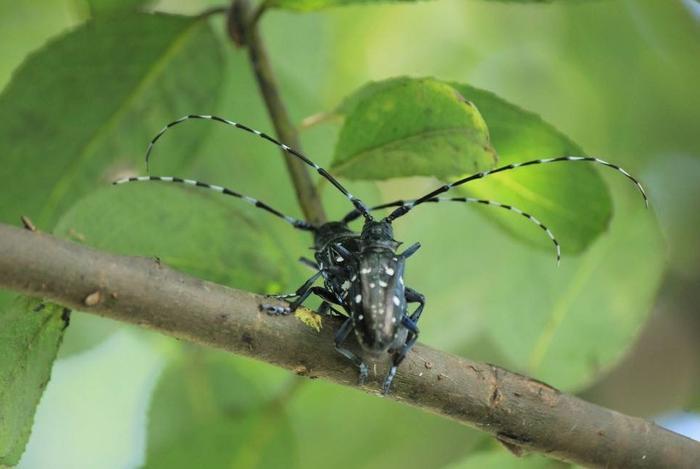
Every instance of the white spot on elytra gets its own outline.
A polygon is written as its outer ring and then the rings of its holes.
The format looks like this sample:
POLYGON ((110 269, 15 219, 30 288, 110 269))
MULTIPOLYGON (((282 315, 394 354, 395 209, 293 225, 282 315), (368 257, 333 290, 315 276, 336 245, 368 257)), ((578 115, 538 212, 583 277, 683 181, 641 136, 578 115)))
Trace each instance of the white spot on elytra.
POLYGON ((350 283, 347 279, 341 286, 341 289, 345 291, 348 290, 351 284, 350 283))
POLYGON ((387 275, 392 276, 393 276, 395 272, 393 268, 386 266, 385 269, 387 275))
POLYGON ((362 300, 362 296, 361 294, 357 294, 355 297, 355 303, 360 303, 362 300))
POLYGON ((397 306, 401 305, 400 304, 400 298, 399 300, 398 296, 393 296, 393 303, 397 306))
POLYGON ((364 319, 364 315, 360 314, 358 317, 358 320, 362 320, 364 319))
POLYGON ((336 257, 336 262, 343 262, 344 260, 345 259, 341 256, 337 256, 339 257, 336 257))
POLYGON ((392 317, 392 323, 396 323, 397 321, 396 317, 392 317))
POLYGON ((372 282, 369 285, 370 288, 373 289, 376 287, 376 284, 372 282))
POLYGON ((400 277, 399 282, 403 287, 404 285, 404 281, 403 277, 400 277))
POLYGON ((357 278, 357 276, 355 275, 353 275, 350 280, 354 282, 357 278))
POLYGON ((368 267, 367 268, 363 268, 360 272, 363 274, 366 274, 371 273, 372 269, 368 267))
POLYGON ((381 287, 385 288, 389 285, 387 283, 381 280, 380 279, 379 284, 381 287))

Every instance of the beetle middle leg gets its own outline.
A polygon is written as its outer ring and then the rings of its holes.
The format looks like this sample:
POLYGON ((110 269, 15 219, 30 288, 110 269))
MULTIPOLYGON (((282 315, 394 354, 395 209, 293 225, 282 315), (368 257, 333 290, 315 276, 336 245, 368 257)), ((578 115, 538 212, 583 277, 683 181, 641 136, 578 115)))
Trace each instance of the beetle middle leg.
POLYGON ((359 377, 358 381, 359 385, 364 385, 369 373, 369 368, 360 357, 348 349, 342 347, 342 343, 346 340, 353 328, 352 318, 347 318, 335 334, 335 348, 339 353, 354 363, 359 369, 359 377))

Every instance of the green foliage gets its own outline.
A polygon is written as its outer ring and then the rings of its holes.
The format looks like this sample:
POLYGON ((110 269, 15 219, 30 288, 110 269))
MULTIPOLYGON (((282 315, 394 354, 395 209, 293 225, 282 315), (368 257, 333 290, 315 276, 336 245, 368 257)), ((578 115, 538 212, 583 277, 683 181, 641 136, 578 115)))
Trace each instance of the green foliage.
MULTIPOLYGON (((383 179, 391 177, 429 175, 451 180, 495 166, 489 136, 498 155, 498 165, 556 156, 582 155, 583 151, 567 137, 536 115, 507 102, 492 93, 467 85, 455 83, 445 84, 433 79, 398 78, 369 84, 354 93, 341 104, 337 111, 346 117, 336 148, 333 170, 338 174, 360 179, 383 179)), ((580 253, 607 228, 612 212, 609 192, 596 169, 587 165, 565 163, 550 167, 526 168, 493 176, 484 181, 475 181, 457 190, 471 195, 511 204, 534 215, 550 227, 562 245, 564 252, 580 253)), ((538 230, 523 229, 525 224, 521 218, 495 210, 483 210, 483 214, 503 227, 512 235, 550 250, 552 243, 538 230)))
POLYGON ((496 450, 482 451, 469 456, 459 462, 449 465, 444 469, 546 469, 563 468, 568 466, 562 463, 557 462, 538 455, 528 455, 524 457, 518 457, 505 451, 504 449, 496 450))
POLYGON ((37 312, 38 301, 19 298, 4 306, 0 314, 0 465, 16 465, 22 454, 30 434, 37 405, 48 382, 52 365, 57 353, 68 319, 62 307, 48 304, 37 312))
MULTIPOLYGON (((221 76, 221 62, 217 44, 207 24, 193 18, 159 15, 131 15, 124 17, 95 20, 51 42, 26 60, 0 95, 0 153, 2 157, 3 196, 0 200, 0 221, 15 222, 21 214, 29 214, 38 226, 49 227, 74 200, 126 169, 141 167, 144 144, 163 122, 190 111, 213 103, 221 76)), ((174 165, 190 154, 200 141, 195 137, 187 144, 171 145, 166 142, 162 148, 174 165)))
POLYGON ((269 4, 274 7, 297 11, 311 11, 334 7, 362 4, 379 4, 391 2, 414 2, 418 0, 269 0, 269 4))
POLYGON ((331 170, 336 174, 354 179, 382 179, 420 175, 444 177, 462 173, 466 170, 475 172, 492 167, 496 161, 496 154, 490 146, 488 128, 475 106, 452 87, 433 79, 398 78, 381 82, 371 83, 361 88, 343 102, 337 110, 346 117, 336 145, 334 158, 331 170))
MULTIPOLYGON (((192 18, 134 13, 146 0, 87 0, 95 19, 60 37, 29 56, 0 95, 1 221, 15 222, 20 214, 29 215, 41 229, 106 250, 151 257, 205 279, 260 292, 291 290, 307 272, 296 266, 296 256, 307 255, 308 237, 234 199, 172 185, 146 184, 106 187, 116 177, 142 172, 145 143, 167 122, 190 112, 220 113, 265 131, 271 129, 243 50, 234 52, 219 25, 192 18), (225 65, 220 51, 222 38, 230 61, 225 65)), ((265 19, 264 31, 286 102, 296 121, 337 101, 339 91, 379 77, 418 72, 474 81, 535 109, 602 156, 638 171, 660 152, 697 150, 692 111, 695 76, 689 72, 695 43, 688 34, 659 35, 650 1, 615 7, 615 2, 576 2, 577 8, 516 8, 475 1, 441 10, 440 2, 401 7, 350 8, 336 14, 303 16, 278 13, 265 19), (558 57, 543 67, 538 54, 558 57), (630 68, 640 71, 634 83, 629 82, 630 68), (625 22, 630 10, 638 14, 634 22, 625 22)), ((406 282, 429 297, 420 339, 437 347, 525 372, 565 390, 577 390, 600 378, 628 350, 644 324, 664 271, 664 249, 657 224, 624 177, 583 162, 519 169, 470 184, 460 192, 510 203, 531 213, 552 228, 564 247, 562 266, 556 270, 548 239, 521 217, 490 207, 426 206, 396 224, 397 239, 424 244, 408 266, 406 282), (512 238, 525 240, 543 251, 514 243, 512 238)), ((369 468, 401 466, 440 467, 454 461, 461 467, 555 467, 539 458, 516 459, 501 450, 465 455, 479 444, 480 435, 455 423, 355 391, 320 382, 286 388, 288 373, 257 362, 188 349, 161 376, 149 410, 147 467, 291 466, 324 467, 330 463, 369 468)), ((437 186, 428 180, 375 182, 415 174, 451 180, 476 170, 503 164, 535 158, 583 153, 579 145, 539 117, 487 91, 457 82, 402 78, 370 83, 346 99, 337 111, 346 117, 329 164, 336 128, 321 125, 304 134, 304 149, 318 162, 345 177, 352 192, 369 202, 419 195, 437 186)), ((153 174, 180 175, 226 185, 269 202, 293 216, 299 213, 276 148, 213 123, 192 123, 178 128, 157 144, 153 174)), ((63 324, 53 315, 39 339, 46 347, 24 348, 6 340, 39 327, 29 307, 0 292, 0 326, 13 319, 12 329, 0 328, 1 403, 0 418, 13 418, 11 426, 0 420, 0 464, 15 464, 27 438, 35 405, 45 385, 63 324), (14 377, 12 399, 6 399, 5 374, 8 368, 14 377), (31 367, 18 366, 13 357, 30 352, 31 367)), ((61 28, 46 20, 19 21, 25 6, 0 14, 2 40, 12 17, 31 46, 2 56, 0 70, 11 70, 7 58, 34 48, 61 28), (32 27, 48 32, 31 36, 32 27)), ((86 350, 110 334, 117 325, 75 313, 64 355, 86 350)), ((305 12, 339 5, 381 4, 372 0, 272 0, 269 6, 305 12)), ((347 200, 328 190, 323 201, 334 215, 348 208, 347 200)), ((66 2, 52 1, 49 7, 53 19, 66 2)), ((657 3, 658 11, 682 10, 657 3)), ((643 178, 653 183, 651 167, 643 178)))
POLYGON ((352 389, 318 380, 303 386, 288 402, 289 418, 296 438, 301 465, 305 468, 320 468, 335 465, 345 468, 361 468, 368 469, 440 467, 472 450, 481 438, 480 434, 459 423, 425 412, 421 412, 399 403, 384 399, 352 389))
MULTIPOLYGON (((216 282, 258 292, 278 292, 295 259, 285 251, 274 237, 274 231, 243 213, 243 209, 253 210, 239 201, 222 196, 164 183, 134 183, 107 187, 94 192, 74 205, 58 223, 55 232, 62 236, 76 238, 98 248, 124 254, 159 258, 162 262, 191 274, 216 282)), ((286 227, 282 221, 271 220, 281 226, 286 227)))
MULTIPOLYGON (((564 253, 580 253, 607 229, 612 215, 612 205, 609 190, 595 168, 589 163, 556 163, 549 166, 541 166, 518 169, 462 186, 461 191, 477 197, 495 200, 513 205, 534 215, 551 229, 560 242, 564 253)), ((562 156, 580 156, 585 154, 580 147, 537 115, 512 104, 487 91, 463 84, 451 83, 458 91, 476 104, 488 124, 493 144, 499 156, 499 166, 535 159, 562 156)), ((549 240, 536 230, 523 230, 523 220, 495 210, 483 210, 482 213, 514 235, 548 249, 552 248, 549 240)), ((628 184, 627 180, 620 176, 619 184, 628 184)))
POLYGON ((290 425, 284 411, 275 400, 266 401, 261 398, 266 394, 256 391, 257 386, 238 374, 231 357, 191 350, 188 354, 171 364, 161 377, 154 393, 149 415, 148 442, 146 468, 237 467, 255 468, 276 467, 297 467, 296 447, 290 425))
POLYGON ((119 14, 140 8, 153 2, 153 0, 87 0, 92 16, 104 16, 108 15, 119 14))

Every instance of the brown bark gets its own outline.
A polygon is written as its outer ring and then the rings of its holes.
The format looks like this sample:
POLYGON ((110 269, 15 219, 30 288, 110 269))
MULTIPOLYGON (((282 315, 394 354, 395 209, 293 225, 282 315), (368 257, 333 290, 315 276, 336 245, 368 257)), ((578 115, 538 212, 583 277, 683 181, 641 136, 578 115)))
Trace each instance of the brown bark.
MULTIPOLYGON (((357 372, 350 363, 333 350, 333 336, 339 322, 324 318, 322 330, 318 333, 294 317, 271 317, 259 311, 259 304, 270 300, 262 296, 225 287, 187 276, 151 259, 120 256, 102 252, 39 232, 0 225, 0 287, 47 299, 62 305, 149 328, 176 337, 269 362, 309 378, 322 378, 349 386, 357 387, 357 372)), ((538 451, 555 458, 594 467, 656 468, 700 468, 700 444, 641 419, 624 415, 561 392, 548 385, 492 365, 472 361, 418 344, 400 367, 389 398, 400 401, 478 428, 519 449, 538 451)), ((377 394, 387 368, 387 363, 376 363, 364 391, 377 394)))

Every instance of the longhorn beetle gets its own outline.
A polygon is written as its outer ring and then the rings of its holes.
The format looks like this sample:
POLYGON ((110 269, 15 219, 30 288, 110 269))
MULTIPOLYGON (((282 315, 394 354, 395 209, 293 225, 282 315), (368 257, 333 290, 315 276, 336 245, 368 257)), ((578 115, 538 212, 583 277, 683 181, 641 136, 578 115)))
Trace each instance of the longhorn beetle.
POLYGON ((425 296, 404 284, 405 261, 420 248, 418 242, 401 252, 397 252, 401 243, 394 239, 392 223, 418 206, 428 202, 435 203, 446 201, 484 204, 508 210, 524 217, 542 229, 554 244, 558 264, 560 259, 560 245, 550 229, 531 215, 515 207, 488 200, 463 197, 442 198, 438 195, 474 180, 481 179, 493 174, 527 166, 560 162, 589 162, 609 167, 623 174, 637 186, 648 207, 648 199, 640 183, 621 167, 594 157, 566 156, 534 160, 512 164, 476 173, 440 187, 414 200, 398 200, 370 208, 352 194, 334 177, 300 152, 264 133, 233 121, 210 115, 188 115, 166 125, 149 143, 146 153, 146 168, 150 175, 149 159, 155 144, 170 128, 191 119, 204 119, 216 121, 256 135, 276 145, 290 155, 316 170, 320 176, 326 179, 348 199, 354 207, 342 220, 324 223, 318 226, 286 215, 261 201, 222 186, 171 176, 147 176, 118 179, 114 184, 141 181, 161 181, 197 186, 241 199, 282 219, 297 229, 311 232, 314 237, 314 261, 302 258, 302 262, 317 270, 295 293, 275 296, 287 300, 288 306, 261 305, 261 309, 272 315, 284 315, 292 313, 313 293, 322 299, 318 312, 326 315, 341 316, 345 319, 335 336, 335 349, 359 368, 359 383, 364 383, 368 375, 368 367, 362 359, 343 345, 350 334, 354 332, 363 350, 374 356, 391 354, 391 367, 383 383, 383 394, 388 393, 398 366, 415 343, 419 334, 417 325, 425 305, 425 296), (347 224, 360 217, 365 218, 361 233, 354 232, 347 224), (375 219, 371 212, 388 207, 396 207, 387 217, 375 219), (323 286, 314 285, 319 278, 323 278, 323 286), (409 311, 408 304, 416 304, 414 311, 409 311))

